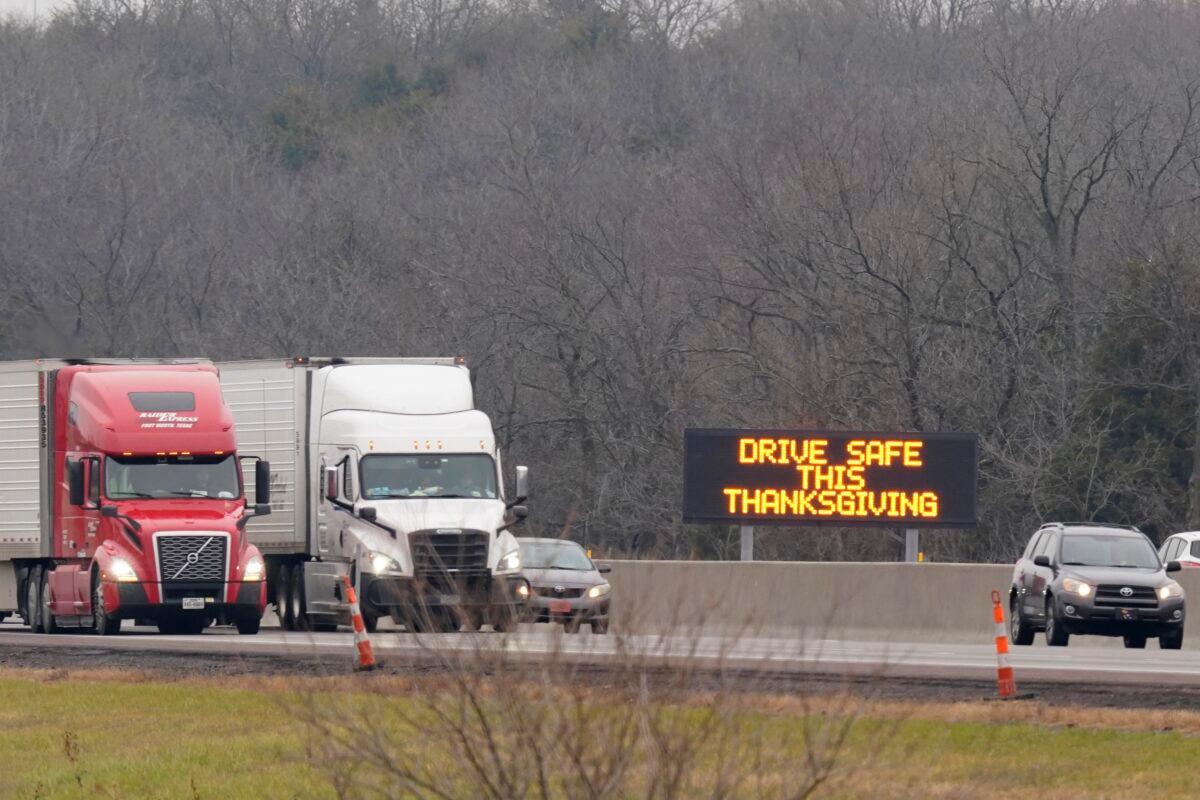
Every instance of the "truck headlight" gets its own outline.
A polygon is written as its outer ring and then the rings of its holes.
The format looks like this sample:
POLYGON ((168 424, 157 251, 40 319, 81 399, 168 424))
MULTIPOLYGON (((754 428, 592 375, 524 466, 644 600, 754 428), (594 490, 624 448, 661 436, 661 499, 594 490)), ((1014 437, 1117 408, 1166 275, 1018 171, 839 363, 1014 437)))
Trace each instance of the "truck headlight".
POLYGON ((262 558, 258 556, 252 556, 246 563, 243 572, 243 581, 261 581, 265 574, 265 565, 262 558))
POLYGON ((521 562, 519 550, 514 550, 501 557, 498 567, 499 571, 515 571, 521 569, 521 562))
POLYGON ((369 556, 374 573, 397 572, 401 570, 400 566, 395 559, 381 553, 373 553, 369 556))
POLYGON ((1172 598, 1183 597, 1183 592, 1182 587, 1176 582, 1172 581, 1158 588, 1158 595, 1161 600, 1166 600, 1172 598))
POLYGON ((1066 592, 1082 597, 1087 597, 1092 594, 1093 588, 1090 584, 1070 578, 1063 578, 1063 587, 1066 592))
POLYGON ((588 591, 587 596, 593 599, 602 597, 608 595, 611 591, 611 586, 608 582, 591 587, 588 591))
POLYGON ((131 564, 126 560, 118 557, 111 560, 109 566, 109 575, 119 582, 136 582, 138 579, 135 571, 131 564))

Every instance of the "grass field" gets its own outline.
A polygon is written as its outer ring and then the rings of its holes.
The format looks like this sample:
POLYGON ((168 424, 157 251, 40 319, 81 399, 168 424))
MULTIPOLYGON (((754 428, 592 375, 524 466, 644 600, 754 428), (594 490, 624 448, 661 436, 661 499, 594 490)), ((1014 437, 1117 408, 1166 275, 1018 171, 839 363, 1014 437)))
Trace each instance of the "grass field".
MULTIPOLYGON (((308 735, 288 707, 296 701, 284 679, 236 678, 224 685, 215 679, 162 680, 125 674, 0 671, 0 798, 335 798, 326 774, 308 764, 308 735)), ((1037 705, 867 703, 854 708, 857 716, 835 779, 817 795, 824 797, 1015 797, 1035 786, 1051 797, 1112 798, 1133 795, 1161 798, 1200 796, 1200 771, 1181 766, 1200 763, 1200 713, 1052 709, 1037 705)), ((740 714, 764 731, 784 733, 816 715, 845 711, 846 705, 800 704, 788 697, 748 697, 740 714)), ((307 691, 320 690, 323 684, 312 682, 307 691)), ((332 691, 344 692, 344 685, 328 685, 332 691)), ((393 702, 406 703, 400 690, 393 702)))

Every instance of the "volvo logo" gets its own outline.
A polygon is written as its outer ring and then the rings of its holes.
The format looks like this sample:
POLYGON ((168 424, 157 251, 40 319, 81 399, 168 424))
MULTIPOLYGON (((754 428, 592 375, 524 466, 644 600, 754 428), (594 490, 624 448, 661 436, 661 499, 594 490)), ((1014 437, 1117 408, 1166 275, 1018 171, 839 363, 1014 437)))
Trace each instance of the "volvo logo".
POLYGON ((1120 590, 1120 595, 1123 597, 1130 597, 1134 594, 1134 590, 1130 587, 1122 587, 1120 590))
POLYGON ((194 564, 198 562, 199 558, 199 552, 190 552, 187 556, 187 560, 189 564, 194 564))

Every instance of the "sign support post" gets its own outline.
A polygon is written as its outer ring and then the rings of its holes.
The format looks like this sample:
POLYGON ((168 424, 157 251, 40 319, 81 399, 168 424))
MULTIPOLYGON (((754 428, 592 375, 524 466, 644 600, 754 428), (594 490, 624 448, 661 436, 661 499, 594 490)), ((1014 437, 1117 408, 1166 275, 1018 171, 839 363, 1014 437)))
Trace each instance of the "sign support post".
POLYGON ((904 548, 904 562, 914 563, 918 561, 919 545, 919 531, 916 529, 905 529, 904 548))
POLYGON ((754 560, 753 550, 754 548, 754 526, 750 525, 744 525, 740 527, 740 535, 741 539, 740 544, 740 560, 743 562, 749 562, 754 560))

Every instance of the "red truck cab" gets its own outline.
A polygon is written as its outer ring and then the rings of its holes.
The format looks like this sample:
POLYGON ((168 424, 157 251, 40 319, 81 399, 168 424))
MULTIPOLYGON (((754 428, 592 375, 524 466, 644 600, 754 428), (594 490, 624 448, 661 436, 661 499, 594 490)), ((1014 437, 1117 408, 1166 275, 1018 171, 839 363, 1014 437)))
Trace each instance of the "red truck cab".
MULTIPOLYGON (((242 474, 237 457, 233 416, 222 395, 216 368, 207 362, 156 363, 150 364, 73 364, 38 373, 43 461, 42 509, 51 513, 49 557, 22 569, 21 612, 34 630, 51 633, 61 628, 92 628, 101 634, 117 634, 124 620, 154 622, 163 633, 199 633, 213 620, 235 624, 240 633, 257 633, 266 603, 265 567, 259 550, 247 541, 243 528, 252 515, 269 513, 269 480, 256 481, 256 502, 252 507, 244 500, 242 474)), ((269 474, 269 465, 258 462, 258 474, 269 474)))

